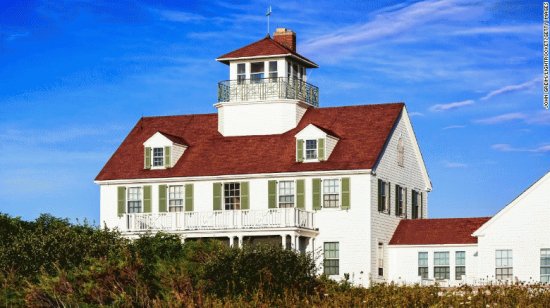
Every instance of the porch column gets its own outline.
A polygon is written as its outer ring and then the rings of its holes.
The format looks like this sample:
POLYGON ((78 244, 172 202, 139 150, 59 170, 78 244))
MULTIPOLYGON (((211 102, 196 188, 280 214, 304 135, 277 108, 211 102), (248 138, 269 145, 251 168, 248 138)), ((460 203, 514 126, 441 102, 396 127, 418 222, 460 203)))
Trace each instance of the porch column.
POLYGON ((301 247, 300 246, 300 237, 301 236, 297 235, 295 237, 295 250, 299 252, 301 247))
POLYGON ((295 235, 291 235, 291 249, 296 250, 296 237, 295 235))
POLYGON ((229 236, 229 246, 232 247, 234 246, 234 236, 232 235, 233 236, 229 236))
POLYGON ((238 237, 238 247, 241 248, 243 247, 243 237, 244 236, 240 235, 238 237))

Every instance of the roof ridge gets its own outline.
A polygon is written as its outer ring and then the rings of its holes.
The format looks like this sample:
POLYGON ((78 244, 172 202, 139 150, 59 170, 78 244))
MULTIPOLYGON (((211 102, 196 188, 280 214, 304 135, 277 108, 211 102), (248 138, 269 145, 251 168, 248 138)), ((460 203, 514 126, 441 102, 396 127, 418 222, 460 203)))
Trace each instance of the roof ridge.
POLYGON ((397 105, 406 105, 405 103, 401 101, 402 102, 389 102, 385 103, 365 104, 352 105, 340 106, 335 106, 319 107, 315 109, 324 109, 343 108, 350 108, 367 107, 378 106, 397 105))
POLYGON ((222 59, 227 55, 237 50, 243 49, 250 46, 255 44, 264 40, 266 40, 275 41, 269 36, 267 36, 263 38, 236 49, 226 53, 221 56, 217 57, 217 60, 222 59))
POLYGON ((185 114, 171 115, 167 115, 149 116, 143 116, 140 118, 145 119, 161 118, 178 117, 185 117, 204 116, 216 116, 219 114, 215 113, 200 113, 198 114, 185 114))
POLYGON ((489 219, 493 217, 489 216, 485 216, 483 217, 453 217, 435 218, 416 219, 404 219, 403 221, 425 221, 444 220, 457 220, 476 219, 489 219))

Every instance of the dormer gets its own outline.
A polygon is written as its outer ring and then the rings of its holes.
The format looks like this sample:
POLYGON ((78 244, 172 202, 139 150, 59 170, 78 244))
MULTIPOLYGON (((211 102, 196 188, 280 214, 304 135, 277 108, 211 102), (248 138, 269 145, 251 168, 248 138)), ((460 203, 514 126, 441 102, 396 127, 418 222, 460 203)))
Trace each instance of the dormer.
POLYGON ((144 149, 144 168, 154 170, 171 168, 176 165, 177 162, 181 157, 187 148, 187 146, 182 138, 161 132, 157 132, 143 143, 144 149))
POLYGON ((296 161, 305 163, 312 162, 318 162, 328 160, 334 149, 339 139, 335 134, 327 130, 312 124, 310 124, 295 135, 296 141, 296 161))
POLYGON ((296 127, 301 118, 308 108, 319 107, 319 91, 317 87, 307 82, 307 70, 319 67, 314 62, 297 53, 296 46, 296 35, 292 30, 278 27, 272 39, 268 34, 265 38, 221 56, 216 60, 229 66, 229 80, 218 82, 218 101, 215 105, 218 110, 218 131, 225 136, 264 135, 283 133, 296 127))

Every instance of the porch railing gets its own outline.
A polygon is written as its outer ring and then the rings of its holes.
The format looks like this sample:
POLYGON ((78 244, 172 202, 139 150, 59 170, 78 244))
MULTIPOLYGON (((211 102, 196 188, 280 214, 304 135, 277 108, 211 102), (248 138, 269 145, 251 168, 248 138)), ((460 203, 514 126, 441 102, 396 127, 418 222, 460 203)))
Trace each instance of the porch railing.
POLYGON ((180 212, 158 213, 139 213, 125 214, 120 217, 119 226, 119 230, 123 232, 150 231, 187 231, 243 229, 286 228, 293 227, 298 228, 311 229, 315 229, 314 214, 315 213, 295 208, 276 208, 278 209, 256 210, 234 210, 199 212, 180 212))
POLYGON ((218 83, 218 102, 260 101, 274 99, 295 99, 300 100, 312 106, 319 107, 319 88, 298 78, 290 77, 270 77, 272 78, 231 80, 222 81, 218 83))

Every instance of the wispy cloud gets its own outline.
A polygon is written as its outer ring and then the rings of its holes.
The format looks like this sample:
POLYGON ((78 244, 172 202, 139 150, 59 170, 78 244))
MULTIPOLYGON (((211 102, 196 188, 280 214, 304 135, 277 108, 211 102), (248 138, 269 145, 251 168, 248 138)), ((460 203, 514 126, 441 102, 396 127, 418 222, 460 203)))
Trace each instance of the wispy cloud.
POLYGON ((515 92, 527 90, 532 88, 541 82, 541 78, 537 77, 529 81, 519 84, 508 85, 495 90, 490 92, 486 95, 481 98, 481 100, 487 100, 498 95, 515 92))
POLYGON ((206 17, 199 14, 178 10, 169 10, 165 9, 149 8, 149 11, 156 14, 162 19, 167 21, 185 23, 194 22, 198 22, 206 20, 206 17))
POLYGON ((445 130, 454 129, 459 129, 467 127, 464 125, 451 125, 449 126, 444 127, 441 129, 445 130))
POLYGON ((424 116, 424 114, 420 112, 410 112, 409 115, 409 117, 419 117, 424 116))
POLYGON ((541 28, 539 24, 522 24, 518 25, 506 25, 494 26, 478 27, 474 27, 466 29, 463 29, 452 32, 452 34, 457 35, 471 35, 490 34, 488 35, 497 34, 525 34, 538 35, 541 28))
POLYGON ((501 124, 502 123, 514 121, 521 121, 526 124, 541 125, 550 125, 550 112, 546 111, 539 111, 541 112, 531 113, 519 112, 507 113, 491 117, 475 120, 474 119, 474 123, 489 125, 501 124))
POLYGON ((490 147, 496 151, 505 152, 522 152, 541 153, 545 153, 550 152, 550 144, 547 144, 532 148, 513 147, 509 144, 494 144, 490 147))
POLYGON ((443 104, 437 104, 430 107, 430 111, 434 112, 438 112, 456 109, 475 104, 473 100, 463 100, 465 101, 461 101, 443 104))
POLYGON ((462 168, 466 168, 468 165, 464 163, 458 162, 454 162, 444 161, 444 163, 443 163, 445 168, 453 169, 462 168))
POLYGON ((70 127, 44 130, 30 129, 8 129, 0 130, 0 144, 10 143, 29 144, 51 144, 62 143, 76 140, 83 138, 102 136, 109 135, 115 133, 120 133, 126 129, 120 126, 116 126, 104 126, 100 128, 84 127, 70 127))

